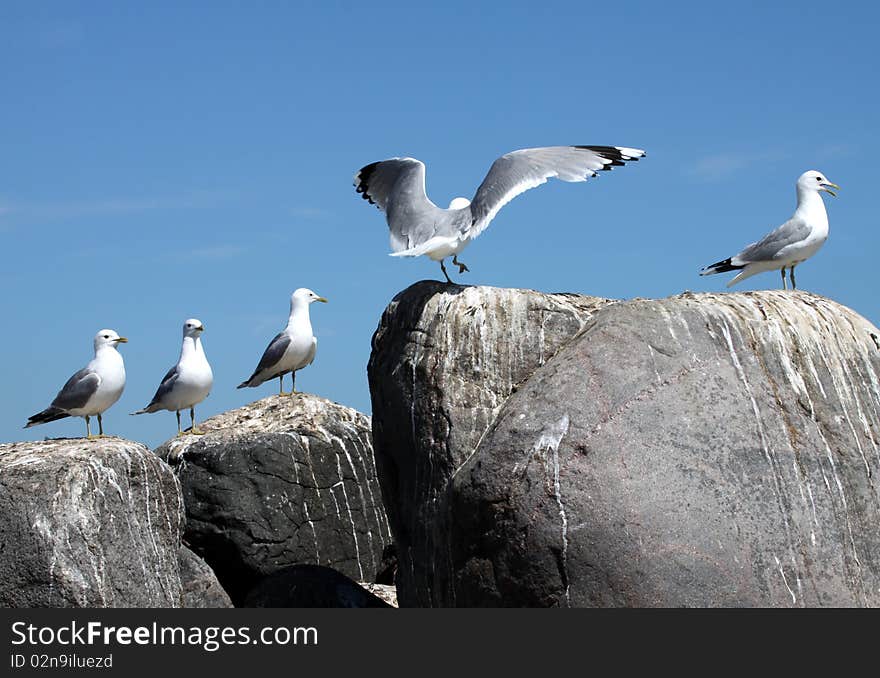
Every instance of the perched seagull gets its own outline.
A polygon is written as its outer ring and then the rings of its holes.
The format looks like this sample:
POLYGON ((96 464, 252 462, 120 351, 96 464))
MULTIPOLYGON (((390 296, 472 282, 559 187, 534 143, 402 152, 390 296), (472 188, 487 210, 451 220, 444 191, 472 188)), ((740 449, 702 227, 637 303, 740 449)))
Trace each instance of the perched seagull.
POLYGON ((176 411, 178 435, 182 435, 180 419, 180 411, 189 408, 191 419, 191 433, 198 435, 202 433, 195 427, 194 406, 204 400, 209 394, 213 385, 213 374, 203 349, 200 337, 205 328, 200 320, 192 318, 185 321, 183 328, 183 340, 180 354, 177 364, 168 371, 164 377, 151 401, 146 407, 130 414, 135 415, 163 410, 176 411))
POLYGON ((820 195, 823 191, 835 196, 834 189, 840 190, 839 186, 831 182, 820 172, 811 169, 801 175, 796 183, 797 199, 797 208, 790 219, 757 242, 750 244, 737 255, 710 265, 700 271, 701 276, 737 270, 741 272, 727 283, 727 287, 761 272, 780 269, 784 289, 786 289, 785 269, 789 268, 792 289, 796 289, 794 268, 817 252, 827 239, 829 231, 828 217, 824 203, 820 195))
POLYGON ((553 178, 569 182, 579 182, 598 175, 599 171, 608 170, 645 156, 644 150, 622 147, 596 146, 557 146, 517 150, 506 154, 495 161, 471 201, 460 197, 453 200, 447 209, 440 208, 427 198, 425 186, 425 164, 413 158, 393 158, 365 166, 354 177, 356 192, 385 213, 390 232, 391 256, 413 256, 426 255, 439 263, 447 281, 451 284, 443 259, 451 255, 461 274, 469 268, 458 260, 457 255, 486 228, 500 209, 516 196, 553 178))
POLYGON ((121 343, 127 343, 127 339, 118 335, 113 329, 102 329, 94 337, 94 358, 88 365, 71 376, 58 393, 48 408, 30 417, 25 428, 72 416, 85 417, 87 438, 104 437, 102 422, 102 413, 112 406, 121 397, 125 384, 125 372, 123 359, 116 346, 121 343), (90 430, 90 417, 97 415, 99 426, 99 436, 92 436, 90 430))
POLYGON ((255 387, 275 377, 279 377, 279 394, 283 395, 283 376, 289 372, 292 376, 292 389, 291 394, 295 393, 295 372, 313 363, 316 352, 317 340, 313 333, 309 313, 309 305, 315 301, 326 303, 326 299, 306 288, 299 288, 291 294, 289 319, 286 328, 274 337, 264 352, 258 365, 249 379, 241 383, 237 388, 255 387))

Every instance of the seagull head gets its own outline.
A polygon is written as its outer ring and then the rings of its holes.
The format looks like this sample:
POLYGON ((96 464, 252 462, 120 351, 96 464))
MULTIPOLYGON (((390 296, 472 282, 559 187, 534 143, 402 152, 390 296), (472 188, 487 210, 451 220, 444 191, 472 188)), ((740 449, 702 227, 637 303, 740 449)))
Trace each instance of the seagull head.
POLYGON ((97 352, 100 348, 110 347, 116 348, 120 343, 126 343, 128 342, 127 338, 119 336, 117 332, 111 329, 102 329, 94 336, 94 348, 97 352))
POLYGON ((306 305, 307 306, 314 302, 320 302, 327 303, 327 299, 318 295, 308 288, 299 288, 294 291, 291 297, 291 310, 296 306, 306 305))
POLYGON ((841 190, 838 185, 829 181, 821 172, 814 170, 810 170, 802 174, 797 181, 798 189, 807 191, 826 192, 836 197, 836 192, 831 189, 841 190))
POLYGON ((199 320, 195 318, 190 318, 185 321, 183 327, 183 337, 198 338, 205 329, 203 323, 199 320))

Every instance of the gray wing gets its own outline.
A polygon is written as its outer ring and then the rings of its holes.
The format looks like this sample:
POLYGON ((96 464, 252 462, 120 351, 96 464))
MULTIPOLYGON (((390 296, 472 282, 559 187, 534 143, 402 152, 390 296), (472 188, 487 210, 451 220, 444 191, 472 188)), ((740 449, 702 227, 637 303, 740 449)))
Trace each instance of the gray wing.
POLYGON ((95 393, 101 382, 100 376, 95 372, 87 368, 83 368, 70 377, 52 401, 51 406, 65 411, 84 407, 95 393))
POLYGON ((777 258, 786 247, 804 240, 808 237, 811 231, 810 227, 802 218, 792 218, 768 234, 762 239, 744 248, 739 254, 732 258, 732 263, 741 264, 763 261, 771 261, 777 258))
POLYGON ((391 249, 396 253, 411 249, 425 242, 442 230, 450 221, 448 211, 439 208, 427 198, 425 187, 425 164, 413 158, 393 158, 365 166, 354 177, 356 192, 385 213, 390 232, 391 249))
POLYGON ((291 341, 289 335, 283 332, 275 336, 267 347, 262 356, 260 361, 251 378, 264 370, 271 370, 276 364, 280 362, 291 341))
POLYGON ((162 400, 172 391, 175 383, 179 377, 179 369, 178 365, 176 365, 170 369, 163 378, 155 394, 146 409, 148 409, 155 405, 161 405, 162 400))
POLYGON ((558 146, 517 150, 502 156, 495 161, 477 191, 470 206, 472 221, 465 231, 474 238, 485 229, 500 209, 516 196, 553 178, 569 182, 579 182, 597 176, 597 172, 624 165, 626 161, 636 161, 645 155, 643 150, 623 147, 597 146, 558 146))

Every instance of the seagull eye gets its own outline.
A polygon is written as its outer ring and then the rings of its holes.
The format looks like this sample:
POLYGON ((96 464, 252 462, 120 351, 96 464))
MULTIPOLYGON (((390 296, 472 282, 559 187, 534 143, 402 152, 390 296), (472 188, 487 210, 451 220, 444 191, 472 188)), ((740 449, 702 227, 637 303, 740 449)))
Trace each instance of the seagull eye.
POLYGON ((817 182, 818 181, 821 181, 821 177, 816 177, 817 182))

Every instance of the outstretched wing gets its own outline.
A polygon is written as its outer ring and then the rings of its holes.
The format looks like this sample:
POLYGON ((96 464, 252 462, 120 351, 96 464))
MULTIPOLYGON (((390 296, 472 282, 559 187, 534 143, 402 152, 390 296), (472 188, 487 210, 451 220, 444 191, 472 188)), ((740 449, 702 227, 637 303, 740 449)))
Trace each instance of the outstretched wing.
POLYGON ((553 178, 569 182, 580 182, 596 176, 599 171, 608 170, 645 156, 644 150, 622 147, 597 146, 558 146, 517 150, 502 156, 495 161, 478 189, 470 206, 472 218, 470 226, 464 230, 472 238, 480 234, 488 225, 500 209, 518 195, 553 178))
POLYGON ((778 258, 788 246, 801 242, 809 236, 811 230, 806 221, 799 217, 794 217, 772 231, 759 241, 751 244, 745 248, 732 259, 732 263, 741 264, 764 261, 772 261, 778 258))
POLYGON ((393 158, 365 166, 354 177, 356 192, 385 212, 390 232, 391 248, 395 253, 410 249, 434 237, 438 217, 441 222, 446 211, 439 208, 427 198, 425 187, 425 164, 413 158, 393 158))
POLYGON ((58 393, 50 406, 66 411, 77 409, 84 407, 97 390, 101 382, 101 377, 95 372, 87 368, 83 368, 70 377, 58 393))

